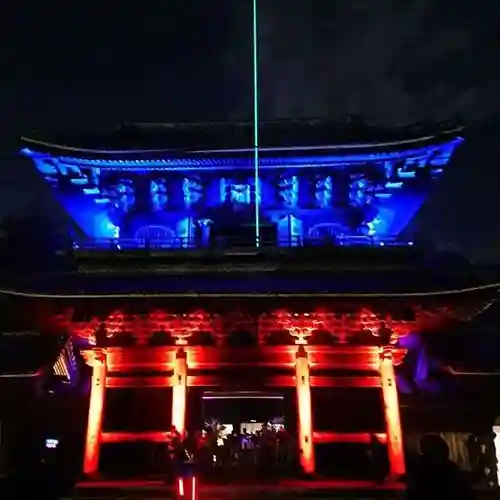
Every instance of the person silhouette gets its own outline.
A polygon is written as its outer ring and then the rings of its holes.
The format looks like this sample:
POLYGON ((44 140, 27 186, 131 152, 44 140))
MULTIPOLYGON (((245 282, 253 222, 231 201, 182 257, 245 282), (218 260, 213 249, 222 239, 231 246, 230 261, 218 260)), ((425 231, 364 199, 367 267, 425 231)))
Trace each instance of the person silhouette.
POLYGON ((373 480, 378 483, 382 483, 386 478, 389 472, 389 465, 385 448, 376 435, 371 435, 370 438, 368 456, 371 469, 371 475, 373 480))
POLYGON ((464 473, 449 457, 449 448, 445 441, 438 435, 427 435, 422 438, 420 442, 421 453, 416 462, 414 469, 408 476, 407 492, 409 500, 441 500, 447 498, 457 500, 473 500, 474 497, 471 486, 464 473))

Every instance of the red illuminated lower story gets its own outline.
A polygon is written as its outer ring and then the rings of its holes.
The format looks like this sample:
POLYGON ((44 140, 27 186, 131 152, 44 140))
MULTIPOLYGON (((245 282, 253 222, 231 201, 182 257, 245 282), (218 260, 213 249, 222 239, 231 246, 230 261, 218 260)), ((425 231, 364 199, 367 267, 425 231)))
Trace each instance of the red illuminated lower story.
MULTIPOLYGON (((312 475, 318 473, 318 450, 325 445, 370 445, 375 441, 386 450, 388 462, 387 480, 396 480, 406 473, 401 411, 395 368, 403 364, 409 347, 403 340, 421 331, 439 331, 456 319, 458 308, 446 307, 439 303, 428 306, 386 302, 368 309, 355 304, 343 305, 336 310, 330 305, 314 309, 303 303, 294 312, 259 302, 245 308, 207 301, 206 308, 180 312, 168 303, 161 309, 154 304, 147 309, 128 303, 120 310, 85 318, 77 306, 57 312, 38 307, 37 315, 45 318, 44 329, 70 333, 91 370, 90 394, 82 471, 91 478, 100 475, 104 448, 125 443, 168 444, 176 432, 182 436, 198 431, 191 423, 201 410, 193 402, 193 394, 200 399, 223 399, 222 393, 235 400, 257 392, 262 395, 286 393, 294 414, 291 420, 297 461, 303 474, 312 475), (111 392, 121 389, 134 390, 161 389, 165 395, 164 405, 156 400, 155 407, 134 409, 138 414, 152 412, 165 415, 165 427, 143 430, 111 429, 105 425, 111 392), (319 407, 314 394, 336 392, 342 395, 351 392, 378 392, 377 403, 383 419, 380 428, 334 427, 328 430, 317 422, 347 415, 344 421, 366 421, 364 406, 353 407, 349 399, 337 398, 335 405, 319 407)), ((459 314, 468 315, 477 305, 472 301, 468 301, 468 308, 459 314)))
MULTIPOLYGON (((311 404, 311 387, 353 387, 380 388, 386 423, 386 431, 377 437, 388 446, 391 477, 398 477, 404 474, 405 467, 397 391, 395 381, 394 366, 402 361, 404 351, 389 345, 384 347, 346 347, 324 348, 301 344, 294 347, 283 347, 261 348, 255 353, 260 359, 250 364, 247 369, 266 369, 274 365, 287 367, 289 375, 268 376, 265 388, 295 387, 298 427, 297 434, 300 462, 303 472, 311 474, 315 472, 314 444, 333 442, 369 442, 371 435, 367 433, 339 433, 315 432, 311 404), (379 375, 338 376, 314 375, 315 367, 324 366, 339 369, 357 368, 369 371, 377 371, 379 375)), ((173 347, 149 347, 129 353, 125 348, 94 348, 83 352, 93 371, 84 462, 84 473, 92 475, 99 471, 100 444, 127 441, 138 441, 167 442, 170 438, 169 430, 153 432, 137 433, 124 432, 114 433, 102 433, 103 413, 105 409, 106 390, 114 388, 137 387, 172 387, 171 425, 180 433, 184 435, 187 409, 187 392, 194 387, 220 387, 225 385, 217 374, 216 366, 228 366, 230 362, 219 358, 233 357, 233 363, 243 370, 244 361, 237 349, 221 357, 216 348, 199 348, 180 345, 173 347), (170 375, 134 376, 123 376, 124 373, 134 373, 138 368, 166 372, 170 375), (208 366, 214 367, 214 375, 196 375, 197 371, 208 366)))

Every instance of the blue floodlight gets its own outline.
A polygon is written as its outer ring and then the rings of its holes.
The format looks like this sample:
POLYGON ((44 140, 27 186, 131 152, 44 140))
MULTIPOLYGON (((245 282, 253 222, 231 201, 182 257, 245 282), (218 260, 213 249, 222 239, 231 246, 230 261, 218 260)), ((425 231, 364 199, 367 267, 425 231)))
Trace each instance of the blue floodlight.
POLYGON ((89 153, 70 149, 23 149, 22 153, 33 160, 39 172, 52 188, 59 201, 89 239, 106 248, 127 249, 151 246, 158 248, 188 248, 211 245, 223 239, 255 246, 271 243, 284 246, 296 246, 322 243, 348 245, 392 245, 422 205, 434 181, 441 176, 461 138, 444 138, 425 145, 416 141, 360 147, 344 145, 309 148, 297 146, 286 150, 259 148, 258 96, 255 92, 254 149, 185 156, 155 153, 138 155, 109 152, 89 158, 89 153))

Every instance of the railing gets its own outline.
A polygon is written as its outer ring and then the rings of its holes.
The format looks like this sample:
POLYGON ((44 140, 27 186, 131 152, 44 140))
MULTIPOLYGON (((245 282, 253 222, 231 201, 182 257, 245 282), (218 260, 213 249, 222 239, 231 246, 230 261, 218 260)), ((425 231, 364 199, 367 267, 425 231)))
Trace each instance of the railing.
MULTIPOLYGON (((176 238, 151 240, 122 238, 116 239, 91 239, 75 243, 74 248, 75 252, 104 251, 121 252, 138 251, 159 252, 208 250, 221 251, 232 253, 238 252, 251 253, 257 250, 255 241, 243 238, 227 237, 214 239, 207 245, 202 245, 198 239, 185 237, 174 237, 176 238)), ((382 246, 395 247, 412 246, 413 242, 400 240, 395 237, 374 238, 369 236, 355 235, 345 235, 334 238, 309 238, 295 237, 272 239, 262 239, 259 246, 259 250, 283 248, 320 247, 367 247, 382 246)))

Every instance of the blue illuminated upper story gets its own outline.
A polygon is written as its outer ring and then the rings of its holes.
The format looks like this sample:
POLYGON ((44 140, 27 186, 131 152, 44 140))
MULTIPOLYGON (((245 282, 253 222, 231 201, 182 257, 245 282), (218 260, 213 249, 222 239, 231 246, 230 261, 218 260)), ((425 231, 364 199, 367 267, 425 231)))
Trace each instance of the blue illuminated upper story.
POLYGON ((326 243, 367 245, 394 243, 425 200, 433 181, 439 178, 457 146, 462 142, 460 127, 437 128, 433 130, 376 131, 372 129, 353 130, 316 121, 262 123, 258 183, 255 176, 251 124, 140 124, 124 127, 113 134, 85 140, 23 138, 23 154, 30 157, 63 206, 81 229, 86 244, 130 249, 143 247, 166 248, 198 247, 231 242, 241 245, 255 244, 256 202, 259 209, 261 243, 286 246, 326 243))

